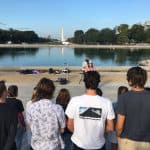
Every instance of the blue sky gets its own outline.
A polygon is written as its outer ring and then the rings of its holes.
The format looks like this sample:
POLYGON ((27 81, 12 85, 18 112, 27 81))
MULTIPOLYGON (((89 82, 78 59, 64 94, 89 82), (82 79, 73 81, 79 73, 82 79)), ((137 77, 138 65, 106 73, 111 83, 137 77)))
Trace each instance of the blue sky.
POLYGON ((17 29, 28 28, 35 31, 42 36, 46 36, 50 34, 53 37, 59 38, 60 36, 61 27, 64 27, 65 38, 73 36, 74 30, 81 29, 85 31, 89 28, 93 27, 94 28, 101 29, 105 27, 109 27, 112 28, 116 25, 118 25, 122 23, 126 23, 130 25, 140 22, 144 22, 146 20, 150 20, 149 5, 150 7, 150 0, 0 0, 0 28, 9 28, 11 27, 17 29))

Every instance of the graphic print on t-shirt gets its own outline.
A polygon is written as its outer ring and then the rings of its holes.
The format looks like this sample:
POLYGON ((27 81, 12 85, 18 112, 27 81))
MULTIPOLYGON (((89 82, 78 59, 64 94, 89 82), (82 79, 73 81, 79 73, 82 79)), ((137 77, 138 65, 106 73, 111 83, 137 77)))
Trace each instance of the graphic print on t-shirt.
POLYGON ((84 119, 88 119, 97 120, 101 119, 102 109, 100 108, 86 107, 79 107, 79 117, 84 119))

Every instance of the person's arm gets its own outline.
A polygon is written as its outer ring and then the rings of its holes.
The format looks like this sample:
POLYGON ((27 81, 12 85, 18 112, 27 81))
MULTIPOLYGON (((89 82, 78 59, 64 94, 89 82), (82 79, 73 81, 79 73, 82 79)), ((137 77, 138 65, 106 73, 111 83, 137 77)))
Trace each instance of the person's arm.
POLYGON ((106 132, 109 132, 114 131, 114 124, 113 120, 111 120, 107 119, 106 124, 106 132))
POLYGON ((118 114, 117 117, 116 130, 117 137, 121 137, 120 136, 122 132, 124 127, 125 117, 124 115, 118 114))
POLYGON ((57 110, 55 110, 55 111, 57 115, 58 121, 59 123, 60 133, 64 133, 64 130, 66 126, 66 121, 65 114, 63 108, 59 105, 55 105, 57 106, 57 110))
POLYGON ((32 121, 32 117, 31 114, 33 113, 30 112, 31 110, 29 106, 26 110, 26 116, 25 117, 26 121, 25 119, 26 125, 27 127, 31 128, 32 121))
POLYGON ((24 119, 23 113, 21 112, 18 113, 18 118, 22 126, 25 128, 26 126, 24 119))
POLYGON ((114 124, 113 120, 115 117, 115 115, 113 107, 111 101, 108 101, 108 106, 107 104, 108 108, 108 111, 106 121, 106 132, 109 132, 114 131, 114 124))
POLYGON ((12 149, 13 145, 14 145, 16 133, 17 131, 17 126, 18 122, 17 111, 16 113, 12 113, 11 118, 9 119, 11 119, 8 133, 8 137, 4 148, 3 150, 8 150, 12 149))
POLYGON ((121 137, 120 136, 124 128, 124 125, 127 112, 125 111, 127 110, 126 107, 126 100, 124 96, 122 95, 121 94, 118 98, 118 106, 117 115, 116 130, 117 137, 121 137))
POLYGON ((69 128, 69 131, 74 132, 74 119, 68 118, 67 125, 68 130, 69 128))
POLYGON ((76 100, 72 98, 67 107, 66 111, 65 112, 68 118, 67 123, 67 127, 69 131, 74 132, 74 119, 76 108, 76 102, 75 104, 76 100))

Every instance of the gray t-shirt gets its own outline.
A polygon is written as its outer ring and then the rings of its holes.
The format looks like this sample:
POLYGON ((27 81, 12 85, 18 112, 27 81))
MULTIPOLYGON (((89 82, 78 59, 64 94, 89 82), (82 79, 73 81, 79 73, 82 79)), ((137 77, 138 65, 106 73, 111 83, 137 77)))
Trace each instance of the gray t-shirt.
POLYGON ((125 117, 125 122, 123 131, 121 135, 122 138, 126 138, 137 141, 150 141, 150 92, 145 90, 144 91, 140 91, 138 92, 134 91, 130 91, 124 94, 120 95, 119 99, 118 100, 118 114, 124 115, 125 117))

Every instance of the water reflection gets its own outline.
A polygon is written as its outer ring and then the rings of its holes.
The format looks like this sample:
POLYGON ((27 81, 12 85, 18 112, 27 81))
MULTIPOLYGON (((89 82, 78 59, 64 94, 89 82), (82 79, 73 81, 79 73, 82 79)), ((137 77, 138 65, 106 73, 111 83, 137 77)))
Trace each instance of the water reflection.
POLYGON ((139 62, 138 61, 145 59, 150 59, 150 50, 144 49, 113 49, 74 49, 74 52, 75 56, 79 57, 80 56, 84 56, 88 58, 93 59, 99 58, 102 61, 111 60, 118 65, 135 65, 139 62))
POLYGON ((27 56, 32 56, 36 55, 37 52, 38 54, 39 49, 37 48, 0 48, 0 58, 2 58, 6 56, 11 56, 13 58, 19 56, 19 57, 22 56, 26 55, 27 56))
POLYGON ((84 49, 74 48, 76 49, 68 48, 0 48, 0 66, 60 66, 65 63, 69 64, 71 66, 80 66, 82 62, 85 58, 89 58, 93 61, 96 66, 121 66, 126 65, 124 66, 131 65, 129 66, 137 65, 140 60, 146 59, 150 59, 150 50, 138 49, 134 50, 130 49, 84 49))

